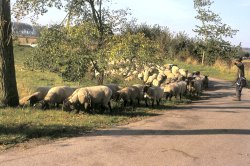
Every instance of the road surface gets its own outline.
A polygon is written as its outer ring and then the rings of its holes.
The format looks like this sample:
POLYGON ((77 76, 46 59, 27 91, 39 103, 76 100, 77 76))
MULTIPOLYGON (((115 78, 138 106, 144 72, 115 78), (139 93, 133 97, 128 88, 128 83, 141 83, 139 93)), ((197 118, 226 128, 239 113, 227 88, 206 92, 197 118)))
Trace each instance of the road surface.
POLYGON ((71 166, 77 165, 82 166, 178 166, 250 166, 250 90, 244 88, 241 102, 232 101, 235 92, 231 84, 225 81, 217 80, 213 80, 214 86, 212 90, 205 92, 201 100, 193 102, 191 105, 179 106, 178 108, 161 111, 162 115, 150 118, 134 123, 110 129, 101 130, 86 136, 57 141, 53 143, 24 150, 20 149, 16 149, 0 154, 0 165, 3 166, 71 166))

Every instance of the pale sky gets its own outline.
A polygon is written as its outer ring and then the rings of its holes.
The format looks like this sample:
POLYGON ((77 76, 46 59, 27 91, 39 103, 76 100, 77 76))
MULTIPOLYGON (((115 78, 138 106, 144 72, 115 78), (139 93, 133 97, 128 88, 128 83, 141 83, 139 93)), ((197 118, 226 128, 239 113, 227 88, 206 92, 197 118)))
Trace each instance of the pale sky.
MULTIPOLYGON (((157 24, 161 26, 167 26, 171 32, 178 32, 183 31, 191 37, 195 37, 195 33, 191 30, 195 28, 195 25, 199 25, 199 22, 195 18, 196 12, 193 7, 193 0, 133 0, 112 0, 113 4, 112 8, 121 9, 130 8, 131 10, 132 17, 137 19, 139 23, 146 23, 150 25, 157 24)), ((215 1, 211 8, 213 12, 219 14, 222 19, 222 22, 230 26, 234 29, 238 29, 239 31, 235 37, 229 40, 234 44, 237 45, 241 42, 243 47, 250 47, 250 31, 249 33, 250 25, 249 17, 250 15, 250 0, 213 0, 215 1)), ((49 13, 39 19, 38 22, 44 25, 54 23, 58 23, 62 21, 66 14, 62 11, 52 9, 49 13)))

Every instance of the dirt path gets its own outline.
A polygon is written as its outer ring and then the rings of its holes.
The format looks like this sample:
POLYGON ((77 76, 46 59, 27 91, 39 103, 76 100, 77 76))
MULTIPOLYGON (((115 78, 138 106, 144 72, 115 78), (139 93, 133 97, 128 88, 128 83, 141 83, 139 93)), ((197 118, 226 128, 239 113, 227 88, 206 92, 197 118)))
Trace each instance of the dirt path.
POLYGON ((195 102, 191 105, 183 106, 173 110, 168 110, 160 116, 149 118, 145 120, 116 128, 108 129, 96 132, 88 136, 79 137, 40 146, 26 150, 17 150, 4 153, 0 155, 0 166, 50 166, 58 165, 101 166, 112 165, 117 166, 121 165, 132 166, 197 166, 250 166, 250 90, 244 88, 241 102, 232 101, 234 93, 234 89, 230 87, 230 83, 217 80, 214 80, 215 85, 213 90, 204 93, 203 99, 195 102))

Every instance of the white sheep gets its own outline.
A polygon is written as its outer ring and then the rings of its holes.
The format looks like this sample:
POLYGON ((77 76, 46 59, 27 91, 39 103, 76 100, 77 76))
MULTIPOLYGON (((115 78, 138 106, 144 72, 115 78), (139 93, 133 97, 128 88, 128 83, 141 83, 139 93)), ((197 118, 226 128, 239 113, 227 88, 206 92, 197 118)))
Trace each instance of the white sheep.
POLYGON ((179 67, 175 66, 173 66, 171 70, 174 75, 177 75, 179 72, 179 67))
POLYGON ((38 87, 35 91, 34 93, 19 100, 19 104, 20 106, 24 106, 28 104, 29 101, 30 105, 31 106, 35 106, 33 105, 39 102, 44 99, 44 98, 48 92, 51 88, 52 87, 38 87))
POLYGON ((105 86, 94 86, 90 87, 86 87, 77 89, 74 93, 65 100, 63 106, 63 110, 68 111, 73 110, 71 109, 76 109, 79 111, 80 109, 89 111, 89 110, 93 109, 94 105, 97 105, 102 107, 102 110, 100 111, 104 111, 104 109, 109 108, 111 113, 112 111, 110 101, 112 95, 112 91, 109 87, 105 86))
POLYGON ((179 69, 179 72, 182 76, 187 77, 188 71, 189 70, 183 69, 179 69))
POLYGON ((174 83, 170 83, 164 86, 164 92, 167 100, 169 97, 170 102, 172 98, 172 96, 176 96, 174 97, 177 98, 177 95, 180 94, 180 89, 177 83, 178 82, 172 82, 174 83))
POLYGON ((153 81, 153 80, 157 78, 157 74, 156 73, 151 76, 149 76, 147 82, 146 80, 146 84, 151 85, 153 81))
POLYGON ((132 87, 126 87, 118 91, 117 92, 118 96, 117 94, 117 99, 116 99, 117 101, 121 99, 122 99, 124 103, 124 107, 126 107, 126 106, 129 101, 131 105, 134 106, 135 99, 136 100, 137 100, 139 105, 140 101, 140 92, 139 88, 135 86, 130 86, 132 87))
POLYGON ((111 89, 112 93, 112 95, 111 99, 115 99, 117 95, 117 91, 121 89, 122 88, 118 86, 120 85, 114 84, 108 84, 104 85, 111 89))
POLYGON ((148 99, 152 101, 152 107, 154 107, 154 104, 156 101, 157 105, 160 105, 160 102, 164 95, 164 89, 161 87, 154 86, 150 87, 149 86, 145 86, 143 92, 144 92, 144 96, 146 105, 147 107, 148 105, 147 101, 148 99))
POLYGON ((42 102, 42 108, 45 109, 49 108, 49 105, 55 106, 55 104, 58 108, 60 103, 61 104, 62 104, 64 100, 68 98, 69 96, 73 94, 73 93, 77 88, 70 87, 64 86, 56 86, 58 87, 54 87, 50 89, 42 102))

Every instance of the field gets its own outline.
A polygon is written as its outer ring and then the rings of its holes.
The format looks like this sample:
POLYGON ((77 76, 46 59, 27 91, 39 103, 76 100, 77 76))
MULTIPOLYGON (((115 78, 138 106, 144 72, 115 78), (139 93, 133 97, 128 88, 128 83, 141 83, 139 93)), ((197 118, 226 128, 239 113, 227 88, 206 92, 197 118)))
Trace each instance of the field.
MULTIPOLYGON (((182 102, 175 100, 171 102, 166 102, 160 108, 154 109, 147 108, 142 106, 134 110, 131 107, 121 111, 119 108, 119 104, 113 103, 115 114, 110 116, 108 113, 100 114, 95 114, 91 115, 86 113, 77 114, 64 112, 60 110, 50 110, 44 111, 31 108, 5 108, 0 109, 0 150, 4 151, 9 148, 15 146, 21 146, 27 142, 31 142, 35 140, 39 142, 45 142, 60 138, 64 138, 81 135, 93 131, 97 129, 130 123, 130 122, 137 121, 150 116, 156 116, 178 104, 186 104, 190 102, 190 100, 185 98, 182 102)), ((15 47, 15 60, 18 89, 20 97, 22 97, 32 92, 35 87, 40 86, 48 86, 63 85, 80 86, 95 85, 95 82, 88 79, 80 83, 68 82, 63 81, 58 75, 49 72, 35 71, 31 71, 24 68, 23 64, 26 59, 32 58, 32 48, 28 47, 15 47)), ((172 62, 167 60, 166 63, 174 63, 191 71, 195 71, 199 70, 203 74, 209 75, 211 77, 215 77, 223 79, 232 80, 235 74, 235 69, 228 70, 224 68, 219 68, 218 66, 210 67, 198 65, 190 65, 176 61, 172 62)), ((130 83, 122 83, 126 85, 130 83)))

